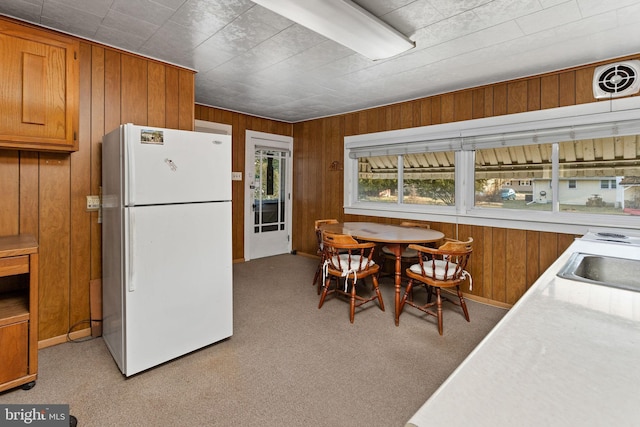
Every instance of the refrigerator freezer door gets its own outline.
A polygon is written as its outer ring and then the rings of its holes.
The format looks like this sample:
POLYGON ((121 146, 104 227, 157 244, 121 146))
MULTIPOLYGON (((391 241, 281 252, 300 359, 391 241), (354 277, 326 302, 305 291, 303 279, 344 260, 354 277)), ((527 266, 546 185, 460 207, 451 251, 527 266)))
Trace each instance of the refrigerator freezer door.
POLYGON ((214 202, 158 206, 143 206, 125 209, 125 236, 126 240, 125 283, 123 287, 125 336, 124 341, 124 375, 129 376, 226 338, 232 335, 232 299, 231 202, 214 202))
POLYGON ((145 127, 129 124, 121 126, 125 162, 124 171, 126 175, 124 193, 124 206, 132 206, 210 201, 231 200, 231 136, 225 135, 145 127))

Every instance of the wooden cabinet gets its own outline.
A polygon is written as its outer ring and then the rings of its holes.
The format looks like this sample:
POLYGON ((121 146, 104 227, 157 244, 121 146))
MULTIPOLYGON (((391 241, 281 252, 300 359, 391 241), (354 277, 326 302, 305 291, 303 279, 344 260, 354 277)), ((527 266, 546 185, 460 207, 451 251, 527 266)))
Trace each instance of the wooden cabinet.
POLYGON ((0 237, 0 361, 0 391, 22 386, 26 389, 33 387, 37 376, 38 328, 38 246, 34 237, 26 234, 0 237))
POLYGON ((0 148, 14 148, 22 150, 61 151, 78 151, 77 131, 79 108, 79 61, 77 57, 79 49, 79 40, 53 32, 39 29, 0 18, 0 107, 3 111, 0 115, 0 148))

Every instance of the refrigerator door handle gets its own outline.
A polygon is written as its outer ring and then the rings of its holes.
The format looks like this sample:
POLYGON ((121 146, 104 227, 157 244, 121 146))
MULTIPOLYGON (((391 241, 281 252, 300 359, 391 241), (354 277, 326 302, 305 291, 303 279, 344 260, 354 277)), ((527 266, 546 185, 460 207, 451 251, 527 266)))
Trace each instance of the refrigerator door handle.
POLYGON ((133 209, 128 209, 129 217, 128 242, 129 242, 128 271, 128 292, 135 292, 135 271, 134 267, 135 239, 135 214, 133 209))

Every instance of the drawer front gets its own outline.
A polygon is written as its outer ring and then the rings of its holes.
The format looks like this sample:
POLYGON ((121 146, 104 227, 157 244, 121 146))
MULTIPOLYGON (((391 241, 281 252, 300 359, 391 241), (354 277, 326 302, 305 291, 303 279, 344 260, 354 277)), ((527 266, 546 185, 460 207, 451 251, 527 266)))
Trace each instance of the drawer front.
POLYGON ((0 277, 2 277, 26 273, 30 272, 29 271, 29 255, 22 255, 20 256, 11 257, 5 258, 0 258, 0 277))
POLYGON ((29 326, 28 322, 21 322, 6 326, 0 328, 0 359, 3 363, 0 363, 0 384, 20 378, 28 374, 28 330, 29 326))

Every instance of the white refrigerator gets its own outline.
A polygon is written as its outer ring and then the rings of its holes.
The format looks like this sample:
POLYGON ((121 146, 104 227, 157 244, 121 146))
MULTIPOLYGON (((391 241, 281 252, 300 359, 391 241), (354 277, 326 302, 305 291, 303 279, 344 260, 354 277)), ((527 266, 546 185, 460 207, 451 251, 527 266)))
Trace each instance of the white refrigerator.
POLYGON ((225 135, 184 131, 126 124, 104 136, 102 150, 103 339, 124 376, 130 376, 229 337, 232 333, 231 136, 225 135))

